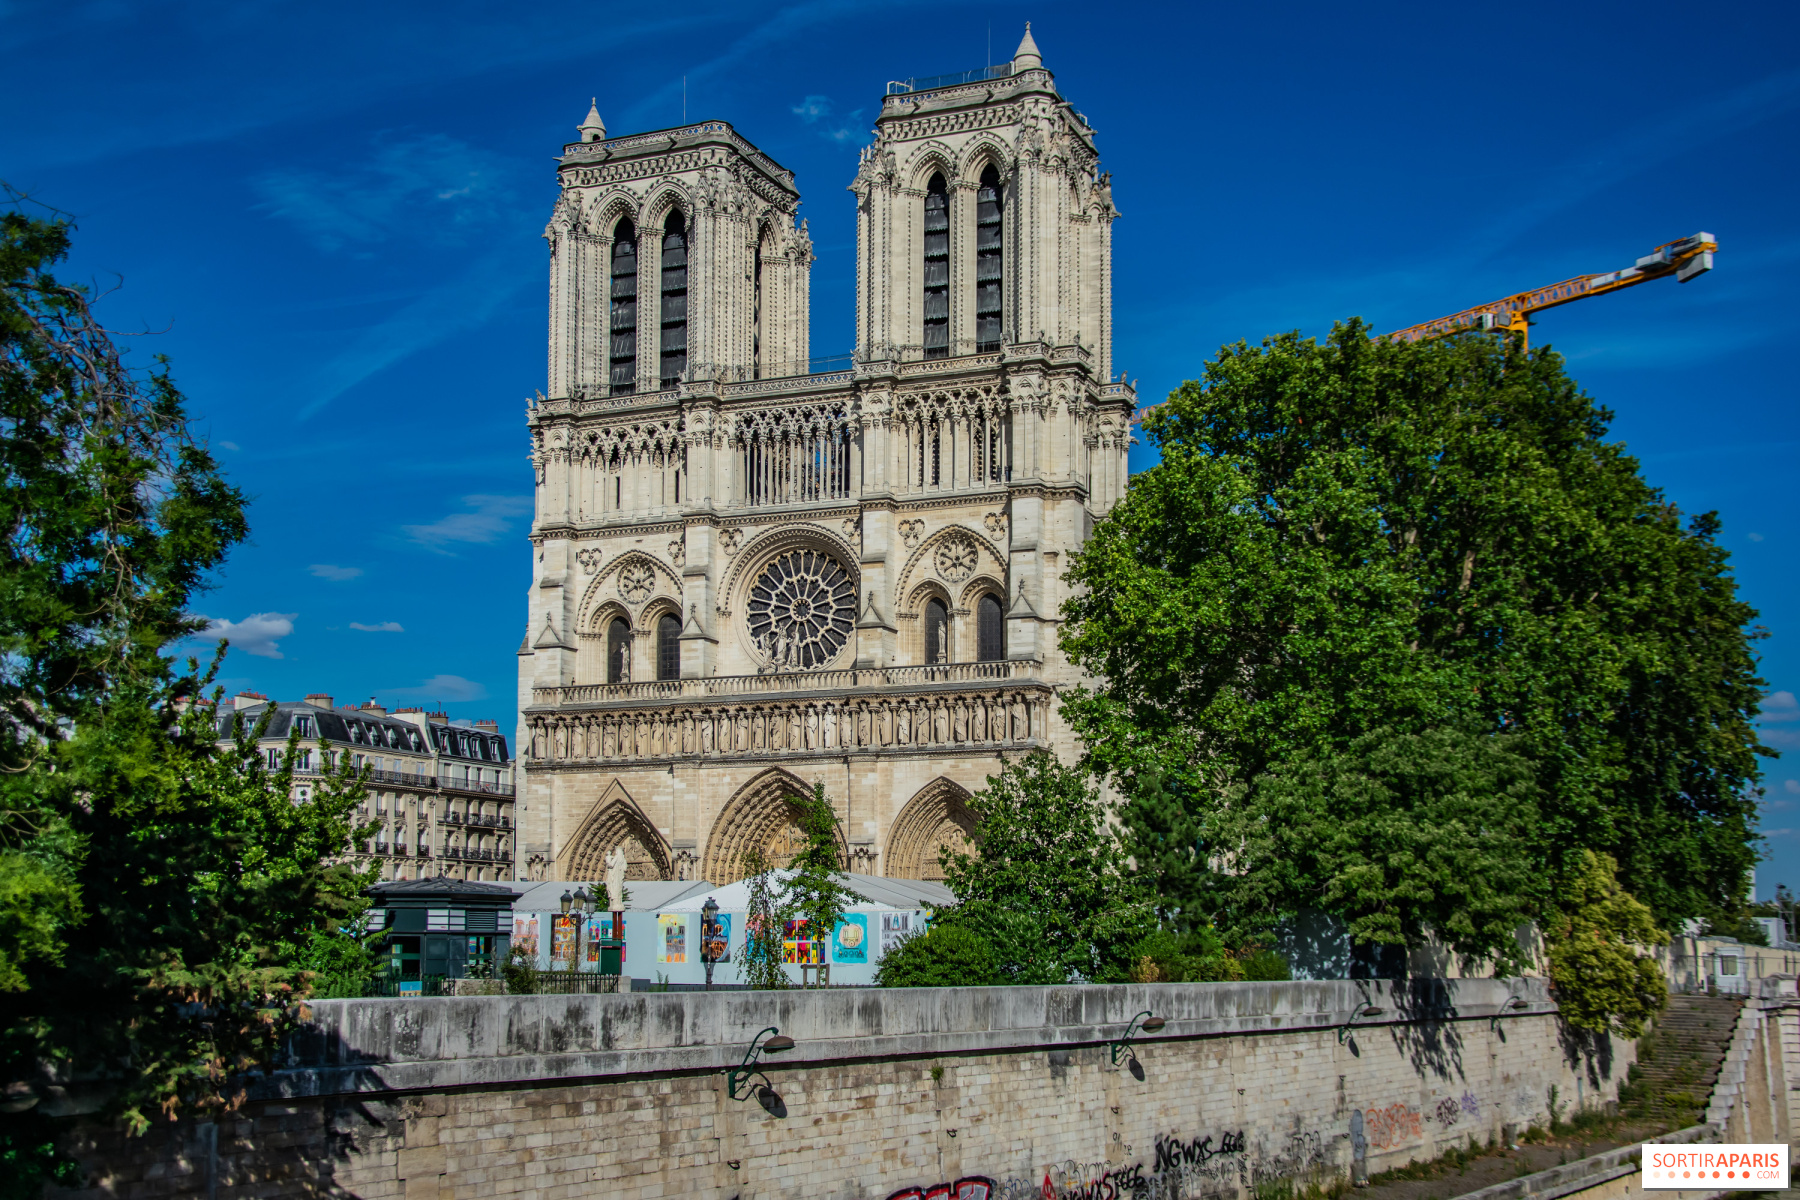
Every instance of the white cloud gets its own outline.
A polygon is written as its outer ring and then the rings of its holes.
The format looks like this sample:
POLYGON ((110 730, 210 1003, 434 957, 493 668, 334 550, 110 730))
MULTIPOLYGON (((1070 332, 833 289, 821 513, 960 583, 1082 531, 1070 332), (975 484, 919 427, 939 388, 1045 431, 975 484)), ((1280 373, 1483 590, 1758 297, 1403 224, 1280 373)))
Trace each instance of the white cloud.
POLYGON ((1791 794, 1800 795, 1800 780, 1793 779, 1789 779, 1784 782, 1784 789, 1791 794))
POLYGON ((1765 540, 1764 535, 1760 533, 1751 532, 1746 535, 1750 541, 1759 543, 1765 540))
POLYGON ((798 106, 792 107, 792 112, 825 139, 833 142, 863 144, 869 136, 860 128, 864 110, 859 108, 840 118, 833 115, 834 103, 830 97, 822 95, 807 95, 798 106))
POLYGON ((237 444, 230 441, 221 441, 215 444, 224 449, 230 451, 238 451, 242 448, 237 444))
POLYGON ((331 564, 312 564, 309 568, 311 574, 316 577, 336 582, 347 581, 361 576, 364 572, 361 568, 343 566, 331 564))
POLYGON ((510 518, 529 512, 533 502, 525 496, 470 495, 462 499, 474 512, 450 514, 431 524, 402 526, 402 530, 411 541, 439 553, 450 554, 445 545, 453 543, 491 544, 507 533, 511 527, 510 518))
POLYGON ((400 623, 392 621, 387 621, 374 624, 367 624, 359 622, 349 622, 349 628, 360 631, 369 632, 388 632, 399 633, 405 631, 400 623))
POLYGON ((1767 721, 1791 721, 1800 720, 1800 703, 1792 691, 1783 690, 1771 693, 1762 700, 1760 720, 1767 721))
POLYGON ((440 674, 429 678, 416 687, 383 689, 386 694, 436 701, 472 701, 486 698, 488 694, 483 684, 455 675, 440 674))
POLYGON ((211 641, 229 640, 232 647, 254 656, 276 659, 284 658, 277 643, 278 639, 291 635, 297 613, 255 613, 238 622, 216 618, 205 618, 209 623, 206 629, 194 635, 195 639, 211 641))

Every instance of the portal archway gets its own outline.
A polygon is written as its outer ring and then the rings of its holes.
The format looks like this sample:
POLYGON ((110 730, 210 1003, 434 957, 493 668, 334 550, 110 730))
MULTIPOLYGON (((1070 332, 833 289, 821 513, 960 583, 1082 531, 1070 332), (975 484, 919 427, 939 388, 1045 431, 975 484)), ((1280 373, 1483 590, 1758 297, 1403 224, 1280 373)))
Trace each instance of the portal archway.
POLYGON ((884 874, 892 878, 943 881, 944 872, 939 862, 940 851, 947 848, 954 853, 972 853, 974 846, 975 817, 967 805, 970 795, 967 790, 947 778, 939 777, 922 787, 902 810, 890 830, 884 855, 884 874))
MULTIPOLYGON (((761 849, 775 867, 785 867, 806 841, 799 828, 799 809, 790 798, 811 794, 812 788, 790 772, 773 767, 745 783, 720 812, 709 835, 703 866, 703 877, 709 882, 721 885, 743 879, 742 858, 747 850, 761 849)), ((839 866, 848 862, 848 851, 841 826, 837 830, 839 866)))
POLYGON ((626 880, 631 881, 654 881, 674 878, 669 851, 654 827, 618 781, 614 779, 593 807, 561 857, 560 878, 584 881, 605 879, 607 857, 616 848, 623 846, 627 860, 626 880))

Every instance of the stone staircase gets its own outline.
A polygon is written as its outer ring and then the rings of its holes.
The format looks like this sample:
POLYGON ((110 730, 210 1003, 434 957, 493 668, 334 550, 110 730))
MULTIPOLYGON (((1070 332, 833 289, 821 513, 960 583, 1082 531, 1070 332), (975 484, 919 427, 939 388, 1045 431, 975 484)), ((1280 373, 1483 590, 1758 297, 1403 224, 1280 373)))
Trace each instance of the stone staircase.
POLYGON ((1667 1007, 1640 1043, 1635 1084, 1657 1096, 1698 1107, 1705 1106, 1714 1088, 1744 1001, 1743 997, 1679 994, 1670 996, 1667 1007))

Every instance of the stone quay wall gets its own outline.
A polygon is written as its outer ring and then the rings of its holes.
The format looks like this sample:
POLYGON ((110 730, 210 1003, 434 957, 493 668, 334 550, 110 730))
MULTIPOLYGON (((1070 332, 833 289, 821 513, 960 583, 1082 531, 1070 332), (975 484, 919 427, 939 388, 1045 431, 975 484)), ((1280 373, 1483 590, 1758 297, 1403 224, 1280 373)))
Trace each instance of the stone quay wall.
POLYGON ((799 1197, 884 1200, 948 1182, 961 1200, 1057 1196, 1108 1197, 1247 1196, 1258 1183, 1377 1172, 1549 1119, 1549 1109, 1613 1101, 1633 1047, 1570 1038, 1540 980, 1374 981, 487 997, 318 1002, 286 1068, 260 1083, 241 1112, 215 1122, 172 1122, 136 1139, 90 1124, 68 1138, 89 1172, 85 1186, 51 1195, 88 1198, 353 1196, 376 1200, 740 1198, 799 1197), (769 1026, 796 1040, 792 1051, 765 1055, 744 1100, 728 1095, 726 1074, 769 1026), (1155 1034, 1134 1036, 1116 1066, 1110 1045, 1144 1011, 1167 1021, 1155 1034))

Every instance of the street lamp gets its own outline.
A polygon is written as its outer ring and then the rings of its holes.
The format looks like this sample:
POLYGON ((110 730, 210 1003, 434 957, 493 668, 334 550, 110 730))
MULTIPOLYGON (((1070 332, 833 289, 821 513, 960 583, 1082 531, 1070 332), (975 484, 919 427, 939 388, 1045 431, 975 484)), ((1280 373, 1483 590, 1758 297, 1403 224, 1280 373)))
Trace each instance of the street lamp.
POLYGON ((1353 1026, 1358 1017, 1371 1018, 1381 1015, 1384 1010, 1378 1006, 1370 1005, 1364 1005, 1352 1010, 1350 1017, 1338 1031, 1338 1039, 1341 1046, 1350 1034, 1353 1026))
POLYGON ((711 991, 714 969, 721 947, 716 943, 723 941, 717 919, 719 908, 715 899, 710 895, 702 906, 701 955, 705 973, 705 990, 711 991))
POLYGON ((790 1036, 780 1035, 778 1027, 768 1027, 760 1032, 752 1041, 739 1067, 728 1073, 728 1094, 732 1100, 746 1100, 751 1093, 739 1094, 740 1087, 753 1076, 760 1073, 757 1069, 759 1053, 779 1053, 793 1049, 795 1044, 790 1036), (762 1042, 759 1048, 758 1042, 766 1033, 775 1035, 762 1042))

